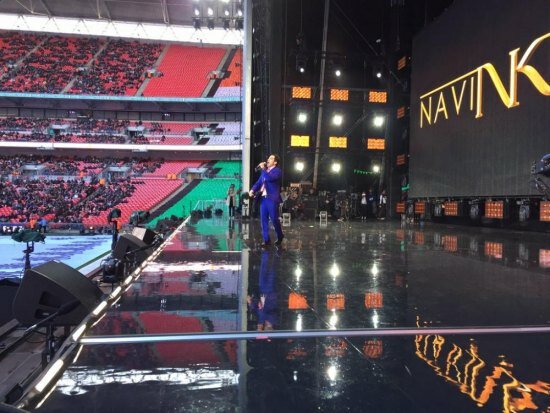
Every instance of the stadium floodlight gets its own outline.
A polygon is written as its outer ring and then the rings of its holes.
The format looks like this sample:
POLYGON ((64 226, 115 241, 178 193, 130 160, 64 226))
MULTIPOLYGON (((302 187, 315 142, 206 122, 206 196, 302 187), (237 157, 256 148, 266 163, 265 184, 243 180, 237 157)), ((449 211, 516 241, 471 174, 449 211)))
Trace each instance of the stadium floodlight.
POLYGON ((384 116, 378 115, 376 115, 373 119, 373 125, 376 127, 382 127, 384 124, 385 120, 384 116))
POLYGON ((332 120, 333 125, 337 126, 341 126, 343 121, 343 116, 340 114, 334 114, 332 120))
POLYGON ((372 171, 375 173, 379 173, 380 171, 380 166, 375 164, 374 166, 373 164, 372 171))
POLYGON ((331 171, 334 173, 339 173, 341 170, 341 164, 338 162, 333 162, 331 166, 331 171))
POLYGON ((304 123, 306 122, 308 117, 306 112, 299 112, 298 115, 297 119, 300 123, 304 123))
POLYGON ((300 172, 304 172, 303 171, 305 167, 305 163, 302 161, 298 161, 295 163, 295 167, 296 171, 300 172))

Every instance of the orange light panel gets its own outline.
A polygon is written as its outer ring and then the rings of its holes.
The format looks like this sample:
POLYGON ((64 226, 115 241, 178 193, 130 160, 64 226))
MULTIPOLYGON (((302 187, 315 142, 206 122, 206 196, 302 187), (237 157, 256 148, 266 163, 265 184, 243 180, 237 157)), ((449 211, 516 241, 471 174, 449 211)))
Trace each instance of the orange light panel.
POLYGON ((406 164, 406 155, 404 154, 400 154, 402 155, 398 155, 396 159, 396 164, 397 166, 401 166, 406 164))
POLYGON ((369 91, 369 97, 368 95, 369 103, 387 103, 387 92, 385 91, 369 91))
POLYGON ((458 216, 458 202, 445 202, 444 205, 444 214, 447 216, 458 216))
POLYGON ((424 245, 425 241, 425 237, 423 232, 417 231, 414 234, 414 243, 417 245, 424 245))
POLYGON ((398 60, 397 65, 397 69, 400 70, 404 69, 406 67, 407 63, 407 58, 408 57, 404 56, 398 60))
POLYGON ((328 357, 340 357, 344 356, 348 347, 348 346, 347 342, 342 339, 338 339, 337 341, 329 344, 325 349, 325 356, 328 357))
POLYGON ((401 214, 405 213, 405 202, 397 202, 396 207, 396 213, 401 213, 401 214))
POLYGON ((330 310, 341 310, 345 309, 345 295, 343 294, 328 294, 327 297, 327 309, 330 310))
POLYGON ((549 222, 550 222, 550 201, 541 201, 540 204, 540 221, 549 222))
POLYGON ((403 241, 405 237, 405 231, 401 229, 397 229, 399 230, 396 230, 396 239, 400 241, 403 241))
POLYGON ((442 237, 443 246, 445 251, 450 252, 457 252, 458 250, 458 240, 457 236, 451 236, 447 235, 442 237))
POLYGON ((291 147, 309 147, 310 145, 310 137, 308 136, 295 135, 291 135, 291 147))
POLYGON ((502 243, 494 242, 485 242, 485 248, 484 248, 486 256, 490 256, 498 259, 502 259, 503 255, 503 245, 502 243))
POLYGON ((370 292, 365 294, 365 307, 369 309, 378 309, 383 307, 383 294, 379 292, 370 292))
POLYGON ((550 250, 546 249, 540 249, 539 252, 539 266, 542 268, 550 268, 550 250))
POLYGON ((400 119, 404 117, 405 115, 406 110, 404 106, 397 108, 397 119, 400 119))
POLYGON ((330 92, 330 100, 337 101, 348 101, 349 99, 349 92, 348 90, 340 89, 331 89, 330 92))
POLYGON ((347 148, 347 137, 338 137, 332 136, 330 137, 329 138, 329 147, 332 148, 347 148))
POLYGON ((367 340, 364 345, 363 347, 363 351, 364 355, 368 358, 375 359, 379 358, 383 353, 383 344, 382 340, 376 339, 372 339, 374 340, 367 340))
POLYGON ((504 201, 487 201, 485 204, 485 217, 490 218, 503 219, 504 211, 504 201))
POLYGON ((304 295, 293 292, 289 293, 288 308, 291 310, 296 310, 307 309, 308 307, 307 299, 304 295))
POLYGON ((414 210, 415 214, 424 214, 426 209, 426 203, 424 202, 415 202, 414 206, 414 210))
POLYGON ((305 99, 311 99, 312 93, 312 89, 309 87, 292 87, 292 98, 305 99))
POLYGON ((367 149, 370 150, 384 150, 385 148, 385 139, 369 138, 367 140, 367 149))

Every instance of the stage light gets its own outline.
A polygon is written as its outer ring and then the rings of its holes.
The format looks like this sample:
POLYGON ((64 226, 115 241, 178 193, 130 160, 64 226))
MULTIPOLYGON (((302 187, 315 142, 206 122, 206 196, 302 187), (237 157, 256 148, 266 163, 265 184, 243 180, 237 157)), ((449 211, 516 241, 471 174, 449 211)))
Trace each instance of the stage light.
POLYGON ((333 125, 338 126, 340 126, 342 124, 343 120, 343 116, 340 114, 335 114, 332 119, 332 121, 333 125))
POLYGON ((305 72, 305 68, 301 67, 299 69, 300 73, 304 73, 305 72))
POLYGON ((338 68, 335 72, 335 76, 338 77, 342 76, 341 75, 341 72, 338 68))
POLYGON ((214 12, 212 8, 210 6, 209 8, 208 6, 207 11, 208 16, 213 16, 214 12))
POLYGON ((297 161, 295 164, 295 169, 300 172, 302 172, 304 170, 305 166, 304 162, 302 161, 297 161))
POLYGON ((307 66, 307 56, 306 56, 302 54, 297 54, 296 57, 296 70, 301 73, 304 73, 307 66))
POLYGON ((305 123, 307 120, 307 114, 304 112, 300 112, 298 115, 297 120, 301 123, 305 123))
POLYGON ((199 16, 200 14, 200 10, 198 8, 194 8, 194 14, 195 16, 199 16))
POLYGON ((340 270, 337 264, 335 263, 334 262, 332 266, 329 271, 329 272, 332 277, 336 277, 340 275, 340 270))
POLYGON ((376 77, 380 79, 381 77, 382 79, 382 73, 380 72, 376 72, 376 77))
POLYGON ((228 9, 224 9, 224 14, 225 16, 229 16, 230 14, 229 10, 228 9))
POLYGON ((383 116, 377 115, 373 118, 373 125, 376 127, 381 127, 384 125, 385 119, 383 116))
POLYGON ((241 17, 243 16, 243 12, 241 8, 238 8, 237 13, 238 16, 241 17))
POLYGON ((380 171, 380 166, 378 165, 373 165, 372 170, 375 173, 379 173, 380 171))
POLYGON ((331 169, 333 173, 339 173, 341 170, 341 164, 337 162, 333 162, 331 166, 331 169))

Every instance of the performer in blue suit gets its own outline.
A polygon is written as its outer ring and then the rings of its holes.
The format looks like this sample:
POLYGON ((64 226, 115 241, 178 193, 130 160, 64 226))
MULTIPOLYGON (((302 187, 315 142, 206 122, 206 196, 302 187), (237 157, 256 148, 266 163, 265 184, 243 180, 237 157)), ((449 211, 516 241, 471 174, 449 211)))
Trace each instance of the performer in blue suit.
POLYGON ((282 172, 278 164, 280 160, 279 155, 271 154, 267 160, 267 162, 263 162, 259 164, 257 169, 261 169, 261 175, 257 182, 254 184, 249 192, 250 197, 253 197, 256 192, 261 196, 261 200, 260 213, 264 243, 261 245, 265 247, 270 244, 269 229, 269 220, 271 220, 277 235, 276 245, 280 245, 284 237, 279 219, 279 205, 282 200, 280 194, 281 177, 282 172))

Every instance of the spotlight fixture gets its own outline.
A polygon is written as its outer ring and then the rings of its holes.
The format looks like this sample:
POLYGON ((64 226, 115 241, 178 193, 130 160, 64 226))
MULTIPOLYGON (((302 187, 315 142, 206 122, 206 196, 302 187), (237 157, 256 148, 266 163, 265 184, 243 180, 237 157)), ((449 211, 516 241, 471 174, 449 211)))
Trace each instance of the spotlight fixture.
POLYGON ((341 75, 341 72, 338 68, 335 72, 335 76, 338 77, 342 76, 341 75))
POLYGON ((243 12, 241 8, 239 8, 238 7, 237 12, 238 17, 242 17, 243 16, 243 12))
POLYGON ((199 8, 195 7, 194 10, 194 14, 195 16, 199 16, 200 15, 200 11, 199 8))
POLYGON ((308 117, 306 113, 304 112, 300 112, 298 115, 297 119, 300 123, 304 123, 306 122, 308 117))
POLYGON ((214 12, 212 8, 210 6, 209 8, 208 6, 207 11, 208 16, 213 16, 214 12))
POLYGON ((332 120, 333 125, 338 126, 340 126, 342 124, 343 120, 343 116, 340 114, 334 114, 332 120))
POLYGON ((296 171, 301 172, 303 172, 305 165, 303 161, 298 161, 295 163, 295 167, 296 171))
POLYGON ((230 13, 228 9, 224 9, 224 14, 227 18, 230 14, 230 13))
POLYGON ((307 58, 305 55, 301 54, 297 54, 296 57, 296 70, 301 73, 304 73, 306 69, 307 65, 307 58))
POLYGON ((331 166, 331 169, 333 173, 339 173, 341 170, 341 164, 338 162, 333 162, 331 166))
POLYGON ((373 118, 373 125, 376 127, 381 127, 384 125, 385 119, 383 116, 378 115, 373 118))
POLYGON ((378 79, 382 78, 382 73, 380 72, 376 72, 376 76, 378 79))
POLYGON ((372 170, 375 173, 379 173, 380 171, 380 166, 378 165, 373 165, 372 170))

